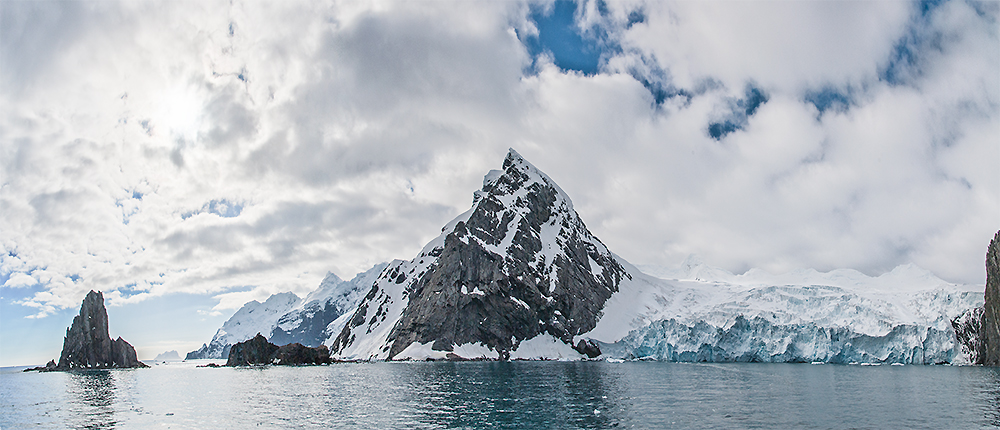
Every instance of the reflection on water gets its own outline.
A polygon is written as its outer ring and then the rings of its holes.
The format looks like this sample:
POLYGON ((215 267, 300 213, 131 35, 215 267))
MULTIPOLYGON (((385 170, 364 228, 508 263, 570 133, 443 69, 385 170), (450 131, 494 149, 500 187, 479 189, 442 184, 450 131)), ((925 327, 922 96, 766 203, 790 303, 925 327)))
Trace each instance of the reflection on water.
POLYGON ((36 373, 0 371, 0 428, 191 429, 296 428, 478 428, 501 429, 530 428, 925 428, 1000 428, 1000 368, 929 366, 820 366, 788 364, 626 363, 586 362, 441 362, 437 363, 348 363, 317 367, 219 368, 195 368, 196 363, 159 364, 150 369, 36 373))
POLYGON ((66 387, 68 408, 75 421, 73 427, 91 429, 113 429, 116 425, 114 406, 116 398, 116 391, 114 374, 108 370, 69 371, 66 387))
POLYGON ((989 369, 985 372, 983 384, 981 387, 982 392, 986 394, 987 399, 984 403, 985 417, 988 422, 993 426, 1000 428, 1000 367, 994 367, 989 369))
POLYGON ((551 363, 523 362, 481 362, 477 363, 415 363, 410 367, 395 366, 390 368, 398 379, 399 404, 408 406, 394 412, 403 414, 397 424, 416 427, 513 428, 539 427, 606 428, 617 425, 622 415, 627 413, 619 397, 622 392, 618 386, 618 368, 581 362, 551 363))

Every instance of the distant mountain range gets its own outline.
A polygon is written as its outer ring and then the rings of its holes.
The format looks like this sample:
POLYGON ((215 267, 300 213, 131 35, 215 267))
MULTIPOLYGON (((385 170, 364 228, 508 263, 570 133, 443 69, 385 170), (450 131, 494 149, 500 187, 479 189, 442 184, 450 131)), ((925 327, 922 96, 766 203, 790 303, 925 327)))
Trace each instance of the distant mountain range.
POLYGON ((167 351, 157 355, 154 359, 154 361, 177 361, 182 360, 178 352, 174 350, 170 351, 167 351))
POLYGON ((259 332, 270 341, 277 344, 300 343, 306 346, 316 347, 338 332, 343 325, 344 315, 350 311, 370 288, 375 278, 388 264, 381 263, 359 274, 349 281, 344 281, 331 272, 323 279, 318 288, 303 299, 290 292, 271 295, 264 303, 252 301, 245 304, 219 328, 211 341, 200 348, 187 354, 185 359, 227 359, 232 345, 252 338, 259 332))
POLYGON ((950 320, 983 303, 982 287, 950 284, 917 267, 903 266, 876 278, 849 269, 824 272, 801 270, 776 276, 757 269, 738 275, 706 265, 692 256, 679 267, 634 266, 612 252, 587 229, 566 193, 549 177, 511 149, 499 170, 489 171, 469 210, 453 220, 413 259, 380 264, 346 282, 331 274, 304 301, 290 293, 276 294, 263 303, 250 301, 222 326, 211 341, 186 358, 225 358, 231 345, 262 333, 274 344, 297 342, 307 346, 327 345, 336 359, 580 359, 590 357, 684 361, 781 361, 947 363, 964 361, 950 320))

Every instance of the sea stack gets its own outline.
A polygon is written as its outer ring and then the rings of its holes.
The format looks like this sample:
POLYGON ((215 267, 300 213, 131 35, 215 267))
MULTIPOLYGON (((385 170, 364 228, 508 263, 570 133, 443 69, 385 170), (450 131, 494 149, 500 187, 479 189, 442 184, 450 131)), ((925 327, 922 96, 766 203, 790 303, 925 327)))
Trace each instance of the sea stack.
POLYGON ((985 290, 984 305, 967 311, 952 321, 958 343, 973 364, 992 366, 1000 366, 1000 231, 998 231, 988 247, 986 258, 987 281, 985 290))
POLYGON ((103 293, 94 291, 90 291, 83 301, 79 315, 75 317, 71 326, 67 331, 59 362, 54 370, 91 369, 130 368, 149 367, 138 360, 135 350, 130 344, 120 337, 114 340, 110 338, 107 312, 104 303, 103 293))

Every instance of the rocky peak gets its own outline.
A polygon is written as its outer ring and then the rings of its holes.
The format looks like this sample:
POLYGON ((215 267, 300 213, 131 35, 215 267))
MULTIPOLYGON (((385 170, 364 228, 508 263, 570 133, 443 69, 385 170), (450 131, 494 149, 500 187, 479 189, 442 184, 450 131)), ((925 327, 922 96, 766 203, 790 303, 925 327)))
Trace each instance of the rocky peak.
POLYGON ((419 256, 409 261, 396 261, 384 271, 333 345, 333 352, 355 358, 393 358, 414 343, 431 344, 434 350, 451 351, 456 345, 481 344, 504 357, 522 341, 546 333, 591 355, 596 353, 594 345, 574 341, 574 337, 594 328, 605 302, 617 289, 626 272, 602 242, 591 234, 574 209, 570 198, 547 176, 511 149, 503 162, 503 170, 490 171, 484 179, 482 190, 475 192, 472 208, 445 226, 442 235, 427 245, 419 256))

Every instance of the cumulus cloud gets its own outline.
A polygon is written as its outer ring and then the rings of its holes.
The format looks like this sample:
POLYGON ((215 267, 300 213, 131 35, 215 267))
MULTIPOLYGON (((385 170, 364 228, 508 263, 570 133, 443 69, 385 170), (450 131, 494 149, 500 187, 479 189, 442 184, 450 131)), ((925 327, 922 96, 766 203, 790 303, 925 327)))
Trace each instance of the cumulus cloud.
POLYGON ((326 2, 78 3, 0 2, 0 245, 4 287, 38 289, 24 304, 43 316, 76 304, 89 288, 110 291, 109 300, 122 305, 169 293, 215 294, 216 313, 280 291, 308 292, 330 270, 345 278, 386 259, 411 257, 450 219, 467 208, 483 174, 499 164, 512 145, 569 191, 588 226, 618 254, 635 263, 675 264, 692 252, 731 270, 851 267, 874 274, 911 261, 955 282, 982 282, 982 253, 1000 214, 1000 151, 995 138, 1000 121, 1000 92, 996 5, 953 1, 929 5, 898 2, 582 2, 575 8, 508 2, 326 2), (597 74, 562 69, 546 49, 528 49, 526 38, 540 33, 533 12, 574 10, 571 23, 585 41, 603 49, 597 74))

